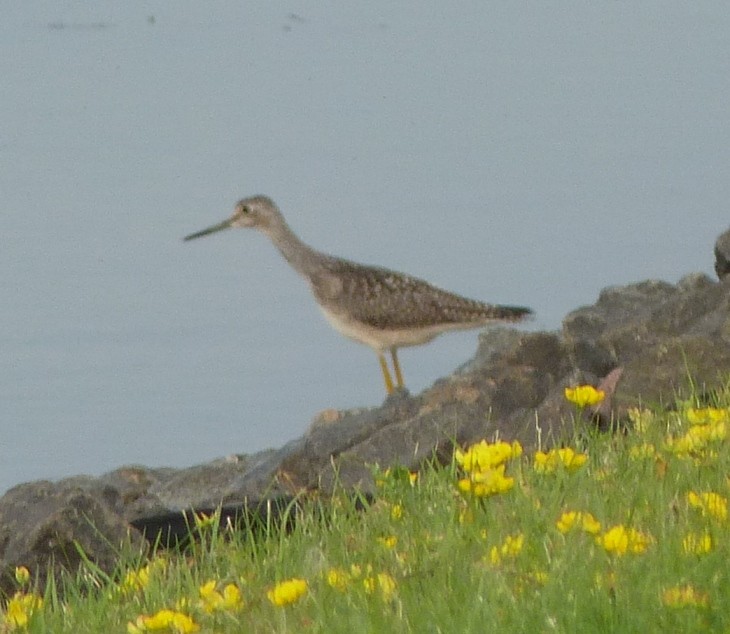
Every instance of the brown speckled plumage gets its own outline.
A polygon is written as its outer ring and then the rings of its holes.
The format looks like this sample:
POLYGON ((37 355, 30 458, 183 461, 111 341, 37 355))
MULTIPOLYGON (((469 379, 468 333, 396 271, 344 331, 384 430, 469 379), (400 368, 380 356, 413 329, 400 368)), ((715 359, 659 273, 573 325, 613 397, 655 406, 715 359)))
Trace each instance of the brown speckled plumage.
POLYGON ((530 313, 529 309, 518 307, 491 305, 457 295, 434 286, 423 280, 380 267, 362 265, 338 258, 328 258, 323 264, 323 270, 312 278, 311 285, 318 302, 325 305, 333 304, 340 310, 347 311, 356 321, 384 330, 414 329, 444 325, 470 324, 476 326, 495 320, 516 321, 530 313))
POLYGON ((363 265, 316 251, 304 243, 294 234, 273 202, 265 196, 255 196, 238 202, 233 216, 225 221, 184 238, 189 240, 232 227, 254 227, 267 235, 294 269, 308 281, 316 299, 329 321, 341 333, 373 348, 378 354, 388 394, 395 388, 382 352, 391 351, 398 388, 404 387, 396 352, 398 347, 424 344, 445 331, 478 327, 493 321, 518 321, 531 314, 531 310, 524 307, 487 304, 460 296, 436 287, 420 279, 380 267, 363 265))

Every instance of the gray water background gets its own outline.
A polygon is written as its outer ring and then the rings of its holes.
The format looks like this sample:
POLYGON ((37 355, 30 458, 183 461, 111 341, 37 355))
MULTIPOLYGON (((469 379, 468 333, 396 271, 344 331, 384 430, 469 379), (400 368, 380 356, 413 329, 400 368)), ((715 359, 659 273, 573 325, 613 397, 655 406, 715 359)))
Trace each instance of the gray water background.
MULTIPOLYGON (((274 197, 301 238, 327 252, 403 270, 476 299, 530 305, 538 315, 530 328, 557 329, 567 311, 594 301, 602 287, 655 277, 674 282, 690 271, 712 272, 712 242, 730 223, 730 11, 724 2, 465 3, 421 2, 55 2, 3 3, 0 35, 0 491, 24 480, 106 471, 123 464, 187 466, 223 455, 277 446, 301 434, 318 410, 380 404, 384 392, 374 352, 340 337, 325 323, 304 285, 262 235, 237 230, 187 244, 180 237, 227 217, 237 197, 261 192, 274 197)), ((444 336, 427 347, 404 350, 401 357, 408 386, 416 393, 470 358, 476 347, 475 332, 444 336)))

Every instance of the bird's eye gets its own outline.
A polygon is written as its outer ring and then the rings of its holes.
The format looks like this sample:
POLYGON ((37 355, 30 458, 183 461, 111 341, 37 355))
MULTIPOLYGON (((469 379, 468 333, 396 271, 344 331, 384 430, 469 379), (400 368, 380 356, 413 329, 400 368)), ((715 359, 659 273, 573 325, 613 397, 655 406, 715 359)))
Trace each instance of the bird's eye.
POLYGON ((241 209, 242 214, 246 215, 250 213, 250 209, 247 205, 243 205, 242 204, 241 209))

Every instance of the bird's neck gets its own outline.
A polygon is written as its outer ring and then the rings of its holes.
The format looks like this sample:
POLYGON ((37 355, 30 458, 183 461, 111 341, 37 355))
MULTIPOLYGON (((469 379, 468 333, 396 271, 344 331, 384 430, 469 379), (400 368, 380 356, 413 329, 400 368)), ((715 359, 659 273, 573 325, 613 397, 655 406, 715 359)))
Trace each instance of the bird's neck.
POLYGON ((298 236, 293 232, 283 219, 275 225, 267 228, 266 227, 265 232, 289 264, 302 276, 307 277, 313 272, 313 268, 319 255, 316 251, 300 240, 298 236))

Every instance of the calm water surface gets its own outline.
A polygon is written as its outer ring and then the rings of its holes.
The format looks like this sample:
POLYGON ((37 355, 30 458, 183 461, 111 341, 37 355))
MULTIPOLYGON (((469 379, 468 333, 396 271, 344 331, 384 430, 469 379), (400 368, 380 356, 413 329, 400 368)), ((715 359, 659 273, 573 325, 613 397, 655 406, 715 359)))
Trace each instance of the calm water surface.
MULTIPOLYGON (((730 222, 730 15, 724 3, 563 3, 560 7, 531 3, 473 3, 456 12, 445 3, 201 3, 184 0, 167 6, 131 2, 9 3, 0 24, 0 214, 2 302, 0 341, 0 490, 29 479, 103 472, 125 463, 186 466, 227 454, 277 446, 302 433, 319 409, 380 404, 384 394, 375 355, 331 331, 301 283, 261 234, 233 231, 184 245, 180 237, 227 217, 237 197, 258 192, 272 195, 302 238, 325 251, 406 271, 477 299, 531 305, 538 313, 532 328, 557 329, 565 312, 595 299, 601 287, 655 277, 675 282, 688 271, 712 271, 711 243, 730 222)), ((474 332, 451 335, 401 355, 408 386, 418 392, 468 359, 477 345, 474 332)))

